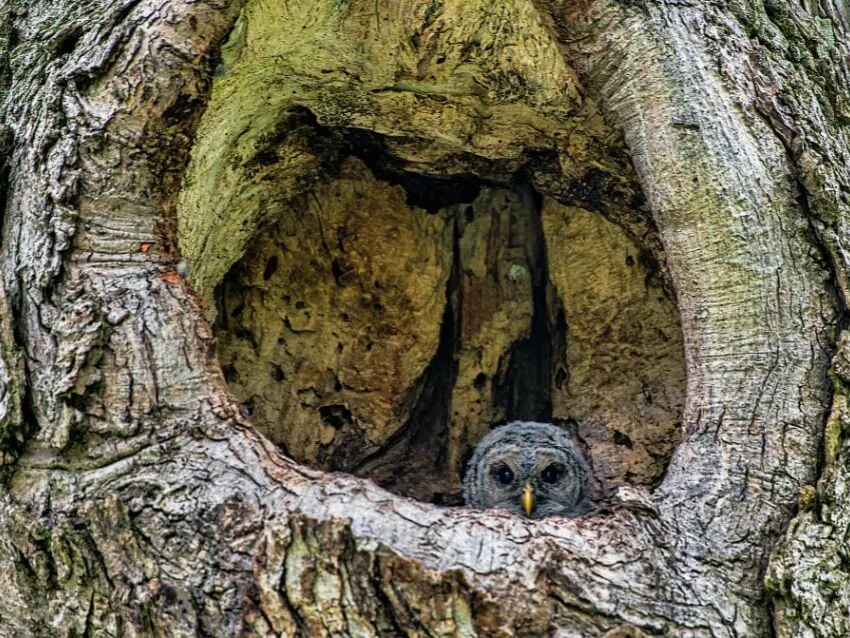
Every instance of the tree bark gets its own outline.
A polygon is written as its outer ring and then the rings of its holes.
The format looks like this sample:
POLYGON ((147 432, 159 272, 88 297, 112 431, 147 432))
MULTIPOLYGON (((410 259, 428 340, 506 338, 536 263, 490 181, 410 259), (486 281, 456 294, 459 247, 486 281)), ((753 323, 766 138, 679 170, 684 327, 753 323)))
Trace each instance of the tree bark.
MULTIPOLYGON (((0 202, 3 206, 0 344, 0 438, 4 475, 0 544, 0 624, 5 632, 32 635, 396 635, 846 635, 850 587, 842 541, 850 524, 846 493, 848 353, 843 317, 848 305, 848 47, 846 6, 830 2, 510 2, 497 26, 528 25, 527 51, 541 50, 573 111, 547 110, 547 86, 520 104, 474 88, 493 79, 472 70, 465 91, 441 93, 419 77, 368 77, 367 69, 345 67, 351 45, 365 61, 378 60, 396 22, 417 36, 398 40, 422 59, 444 31, 459 38, 478 3, 363 2, 331 3, 134 0, 110 2, 0 0, 0 202), (270 217, 286 213, 290 198, 311 188, 327 159, 308 130, 325 130, 328 149, 351 143, 334 132, 354 130, 387 138, 386 159, 497 182, 526 170, 534 187, 550 198, 605 214, 659 257, 674 290, 683 332, 687 383, 681 437, 661 485, 650 494, 624 488, 618 507, 577 519, 522 520, 503 513, 439 507, 392 494, 361 478, 312 470, 287 458, 255 429, 231 394, 216 357, 210 317, 214 290, 270 217), (277 29, 297 30, 324 37, 306 56, 283 59, 270 47, 277 29), (605 167, 601 202, 574 187, 590 159, 605 167), (559 131, 587 130, 582 158, 573 165, 559 131), (478 118, 475 131, 458 132, 438 116, 453 108, 478 118), (265 174, 280 180, 281 200, 250 199, 265 174), (649 205, 629 206, 634 175, 649 205), (178 244, 191 261, 189 280, 178 274, 178 244), (256 160, 274 137, 276 157, 267 167, 256 160), (429 117, 404 121, 410 103, 429 117), (324 81, 318 65, 340 61, 324 81), (350 40, 354 28, 377 39, 350 40)), ((503 55, 497 41, 485 58, 503 55)))

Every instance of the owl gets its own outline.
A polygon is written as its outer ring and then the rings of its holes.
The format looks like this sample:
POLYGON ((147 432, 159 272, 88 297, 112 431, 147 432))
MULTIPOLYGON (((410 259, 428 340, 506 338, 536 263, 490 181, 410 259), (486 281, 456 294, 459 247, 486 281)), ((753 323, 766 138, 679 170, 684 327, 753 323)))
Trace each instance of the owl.
POLYGON ((499 508, 534 519, 553 515, 573 517, 586 513, 590 508, 588 488, 590 470, 586 461, 565 432, 554 424, 516 421, 492 430, 479 441, 469 462, 464 480, 464 498, 467 505, 476 508, 499 508))

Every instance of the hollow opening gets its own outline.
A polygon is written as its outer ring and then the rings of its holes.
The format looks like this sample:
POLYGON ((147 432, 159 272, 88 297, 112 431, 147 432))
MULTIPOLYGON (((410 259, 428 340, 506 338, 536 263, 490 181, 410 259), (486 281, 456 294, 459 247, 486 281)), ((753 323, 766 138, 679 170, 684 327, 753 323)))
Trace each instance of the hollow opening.
MULTIPOLYGON (((605 209, 604 176, 586 174, 571 189, 550 193, 526 170, 503 172, 499 168, 439 177, 396 161, 378 136, 348 130, 335 139, 339 149, 320 184, 288 203, 288 212, 264 225, 216 290, 218 354, 233 393, 248 406, 259 429, 295 459, 320 469, 349 472, 372 479, 391 491, 440 504, 461 504, 461 479, 473 446, 492 427, 515 419, 551 421, 569 429, 591 460, 599 494, 626 483, 655 487, 680 439, 679 424, 685 392, 685 366, 678 314, 658 263, 658 251, 638 244, 626 224, 616 225, 590 208, 605 209)), ((528 158, 538 175, 546 172, 546 156, 528 158)))

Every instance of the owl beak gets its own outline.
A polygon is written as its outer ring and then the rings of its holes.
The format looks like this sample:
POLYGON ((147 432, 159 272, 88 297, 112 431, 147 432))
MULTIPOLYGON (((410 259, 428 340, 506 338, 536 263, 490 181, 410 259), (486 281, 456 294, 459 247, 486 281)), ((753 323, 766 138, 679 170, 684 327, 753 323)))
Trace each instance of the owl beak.
POLYGON ((531 484, 526 484, 522 491, 521 501, 523 509, 528 517, 530 517, 534 509, 536 501, 534 489, 531 484))

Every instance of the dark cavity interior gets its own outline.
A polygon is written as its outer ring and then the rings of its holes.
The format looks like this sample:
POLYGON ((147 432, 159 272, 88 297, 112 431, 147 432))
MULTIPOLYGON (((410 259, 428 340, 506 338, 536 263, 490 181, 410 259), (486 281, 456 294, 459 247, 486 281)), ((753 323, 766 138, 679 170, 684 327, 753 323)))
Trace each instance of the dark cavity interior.
POLYGON ((393 161, 376 142, 352 135, 321 183, 289 204, 289 213, 265 226, 216 291, 218 354, 228 383, 260 430, 292 457, 314 467, 366 476, 395 492, 442 504, 460 504, 460 484, 473 445, 493 426, 517 419, 551 421, 568 428, 585 450, 602 493, 622 483, 656 486, 680 437, 678 426, 686 387, 683 347, 678 315, 655 254, 638 244, 625 229, 592 210, 593 176, 575 185, 576 198, 544 196, 522 172, 508 175, 435 177, 416 173, 393 161))

